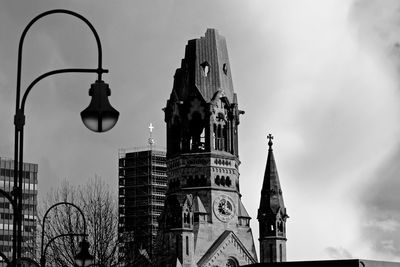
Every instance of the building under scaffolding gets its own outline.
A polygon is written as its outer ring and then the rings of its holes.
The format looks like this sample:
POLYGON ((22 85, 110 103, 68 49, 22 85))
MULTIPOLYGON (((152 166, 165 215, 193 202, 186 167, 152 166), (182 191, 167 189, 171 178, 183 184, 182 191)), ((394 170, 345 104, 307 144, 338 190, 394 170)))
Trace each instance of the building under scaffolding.
POLYGON ((158 218, 163 209, 167 185, 166 168, 166 152, 161 150, 156 150, 151 146, 147 150, 139 149, 129 150, 121 149, 119 152, 119 234, 123 241, 119 254, 121 261, 125 262, 127 267, 132 265, 134 261, 137 267, 138 260, 143 261, 143 258, 151 259, 152 255, 158 228, 158 218))

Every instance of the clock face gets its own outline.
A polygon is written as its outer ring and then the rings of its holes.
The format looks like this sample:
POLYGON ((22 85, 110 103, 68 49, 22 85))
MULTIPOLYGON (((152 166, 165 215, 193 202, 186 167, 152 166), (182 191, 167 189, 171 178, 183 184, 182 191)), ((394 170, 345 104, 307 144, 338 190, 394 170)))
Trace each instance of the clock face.
POLYGON ((235 206, 231 198, 225 195, 222 195, 217 197, 214 201, 213 206, 214 212, 218 219, 224 222, 226 222, 232 219, 235 214, 235 206))

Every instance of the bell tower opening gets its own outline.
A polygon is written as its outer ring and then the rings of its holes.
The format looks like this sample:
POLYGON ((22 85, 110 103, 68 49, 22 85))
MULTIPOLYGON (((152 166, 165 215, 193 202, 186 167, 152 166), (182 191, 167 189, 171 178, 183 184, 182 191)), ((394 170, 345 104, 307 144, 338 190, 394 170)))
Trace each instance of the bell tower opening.
POLYGON ((204 122, 200 113, 199 112, 195 112, 191 115, 190 126, 189 125, 190 133, 190 151, 204 151, 205 149, 205 133, 204 122))

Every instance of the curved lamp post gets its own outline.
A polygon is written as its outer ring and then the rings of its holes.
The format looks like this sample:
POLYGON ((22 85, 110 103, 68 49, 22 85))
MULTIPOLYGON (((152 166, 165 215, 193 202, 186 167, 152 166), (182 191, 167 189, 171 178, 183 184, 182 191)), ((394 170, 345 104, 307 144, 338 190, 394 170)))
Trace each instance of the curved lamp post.
POLYGON ((93 262, 94 258, 89 252, 89 242, 84 238, 87 236, 86 229, 86 220, 84 214, 80 208, 74 204, 69 202, 60 202, 51 206, 46 212, 43 218, 42 223, 41 249, 41 253, 40 262, 41 267, 45 267, 46 263, 46 253, 48 248, 51 243, 57 239, 63 237, 80 236, 84 237, 80 243, 80 247, 81 249, 75 257, 75 264, 81 267, 90 266, 93 262), (51 238, 47 243, 44 247, 44 239, 45 227, 46 219, 48 214, 51 210, 60 205, 68 205, 73 207, 80 212, 83 222, 83 233, 70 233, 60 234, 51 238))
POLYGON ((14 187, 10 196, 7 192, 9 201, 13 195, 14 206, 13 231, 13 265, 20 265, 19 260, 21 259, 22 227, 22 196, 23 174, 23 142, 25 118, 24 110, 27 97, 34 85, 44 78, 55 74, 66 73, 97 73, 97 79, 90 87, 89 94, 92 98, 91 102, 85 110, 81 112, 81 117, 86 127, 95 132, 103 132, 109 130, 116 124, 119 114, 109 103, 108 97, 111 93, 107 84, 102 81, 102 74, 109 71, 102 68, 102 51, 100 39, 96 31, 92 25, 86 18, 79 14, 68 10, 58 9, 54 9, 40 14, 30 21, 24 30, 20 38, 18 52, 17 76, 16 97, 16 106, 14 119, 15 131, 14 156, 14 187), (91 30, 96 40, 98 52, 98 64, 97 68, 89 69, 76 68, 58 69, 43 74, 36 78, 26 89, 21 100, 21 81, 22 53, 24 40, 28 31, 35 22, 43 17, 56 13, 61 13, 71 15, 83 21, 91 30))

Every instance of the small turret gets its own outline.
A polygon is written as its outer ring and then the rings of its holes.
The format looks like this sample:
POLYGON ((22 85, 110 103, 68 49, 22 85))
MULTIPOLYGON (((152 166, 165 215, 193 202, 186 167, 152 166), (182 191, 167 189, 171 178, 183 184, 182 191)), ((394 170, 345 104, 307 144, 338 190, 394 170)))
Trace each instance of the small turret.
POLYGON ((277 169, 272 148, 273 142, 272 143, 273 137, 270 133, 268 136, 269 141, 268 144, 269 147, 267 161, 261 195, 260 205, 258 211, 259 231, 260 235, 259 239, 260 243, 260 262, 281 262, 286 261, 286 220, 289 216, 287 215, 285 207, 277 169))

